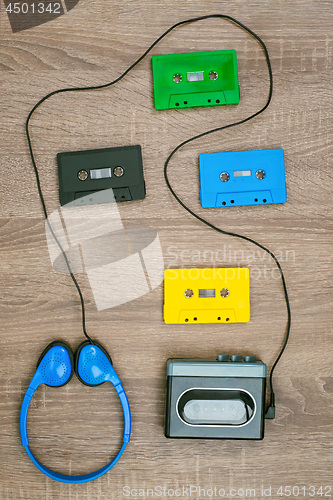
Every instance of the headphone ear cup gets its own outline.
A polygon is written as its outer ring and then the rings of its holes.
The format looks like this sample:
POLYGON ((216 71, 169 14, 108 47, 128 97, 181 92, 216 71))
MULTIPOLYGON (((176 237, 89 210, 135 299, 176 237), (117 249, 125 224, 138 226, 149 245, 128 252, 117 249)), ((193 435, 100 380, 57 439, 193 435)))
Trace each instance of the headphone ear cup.
POLYGON ((74 369, 77 376, 81 383, 88 386, 93 387, 103 384, 107 379, 105 378, 109 373, 112 366, 112 361, 110 356, 106 350, 97 342, 92 343, 88 341, 84 341, 77 349, 75 356, 75 362, 74 369))
POLYGON ((41 374, 45 385, 53 387, 61 387, 67 384, 71 379, 74 373, 74 355, 72 349, 66 342, 60 341, 53 341, 44 349, 37 362, 37 369, 41 374))

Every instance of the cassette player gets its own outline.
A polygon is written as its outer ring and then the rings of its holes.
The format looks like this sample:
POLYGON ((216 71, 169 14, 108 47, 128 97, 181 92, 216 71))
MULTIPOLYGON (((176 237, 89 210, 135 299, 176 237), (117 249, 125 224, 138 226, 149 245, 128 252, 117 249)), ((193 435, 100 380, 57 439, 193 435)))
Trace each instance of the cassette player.
POLYGON ((154 105, 157 110, 213 106, 221 106, 229 104, 236 104, 240 101, 236 50, 222 50, 220 51, 213 51, 175 54, 156 55, 152 57, 152 62, 154 93, 154 105))
POLYGON ((168 438, 260 439, 264 438, 265 400, 266 378, 267 366, 253 356, 249 356, 221 354, 215 360, 185 359, 169 359, 167 363, 167 386, 165 434, 168 438))
POLYGON ((202 208, 227 207, 236 206, 259 205, 278 203, 285 203, 287 198, 283 149, 270 149, 268 150, 258 150, 231 152, 205 153, 199 155, 200 189, 200 200, 202 208))
POLYGON ((82 151, 58 153, 57 157, 59 182, 59 194, 61 206, 71 203, 75 205, 81 205, 94 204, 98 202, 139 200, 145 198, 145 185, 143 171, 141 148, 138 144, 134 146, 119 147, 82 151), (89 196, 97 192, 106 193, 106 196, 89 196))
POLYGON ((205 268, 203 269, 166 269, 164 276, 164 306, 163 311, 165 324, 223 323, 248 322, 250 318, 250 301, 249 268, 205 268))

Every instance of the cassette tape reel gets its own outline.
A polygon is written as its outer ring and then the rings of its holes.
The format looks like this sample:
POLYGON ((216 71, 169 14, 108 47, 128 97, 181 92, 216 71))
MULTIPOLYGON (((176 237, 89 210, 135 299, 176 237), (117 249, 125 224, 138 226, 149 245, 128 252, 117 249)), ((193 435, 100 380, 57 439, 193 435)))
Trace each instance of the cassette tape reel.
POLYGON ((154 106, 158 110, 213 106, 220 106, 239 103, 240 98, 239 89, 236 50, 225 50, 223 51, 215 51, 158 55, 152 56, 152 61, 154 92, 154 106))
POLYGON ((279 203, 285 203, 287 198, 284 161, 284 153, 282 149, 272 149, 268 150, 261 150, 230 152, 211 153, 199 154, 200 185, 200 201, 203 208, 260 205, 279 203))
POLYGON ((166 269, 164 276, 164 320, 166 324, 207 323, 225 323, 248 322, 250 318, 249 268, 208 268, 206 269, 166 269))
POLYGON ((58 153, 57 158, 58 163, 59 191, 60 202, 62 206, 70 203, 77 205, 95 204, 96 202, 127 201, 143 199, 145 195, 145 185, 143 171, 141 147, 137 145, 82 151, 58 153), (98 192, 103 195, 99 196, 88 197, 98 192))

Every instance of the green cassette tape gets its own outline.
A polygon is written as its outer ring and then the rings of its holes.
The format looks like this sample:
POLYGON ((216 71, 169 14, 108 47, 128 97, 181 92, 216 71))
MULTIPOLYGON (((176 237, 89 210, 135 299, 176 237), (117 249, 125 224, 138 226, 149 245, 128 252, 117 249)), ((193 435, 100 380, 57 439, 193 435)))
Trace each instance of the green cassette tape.
POLYGON ((236 104, 240 101, 236 50, 223 50, 221 51, 213 51, 159 55, 152 56, 152 62, 154 93, 154 105, 157 110, 227 105, 228 104, 236 104))

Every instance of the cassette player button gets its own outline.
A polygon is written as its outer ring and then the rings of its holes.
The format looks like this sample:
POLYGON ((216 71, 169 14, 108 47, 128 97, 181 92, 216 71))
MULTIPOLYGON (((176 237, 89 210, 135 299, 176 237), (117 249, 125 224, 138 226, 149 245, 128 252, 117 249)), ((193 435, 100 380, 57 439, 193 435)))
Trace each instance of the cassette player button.
POLYGON ((252 363, 256 362, 256 356, 250 355, 246 356, 245 355, 244 361, 248 363, 252 363))
POLYGON ((217 357, 217 361, 221 362, 225 362, 229 361, 229 354, 219 354, 217 357))
POLYGON ((234 362, 241 362, 243 359, 242 355, 231 355, 231 361, 234 362))

